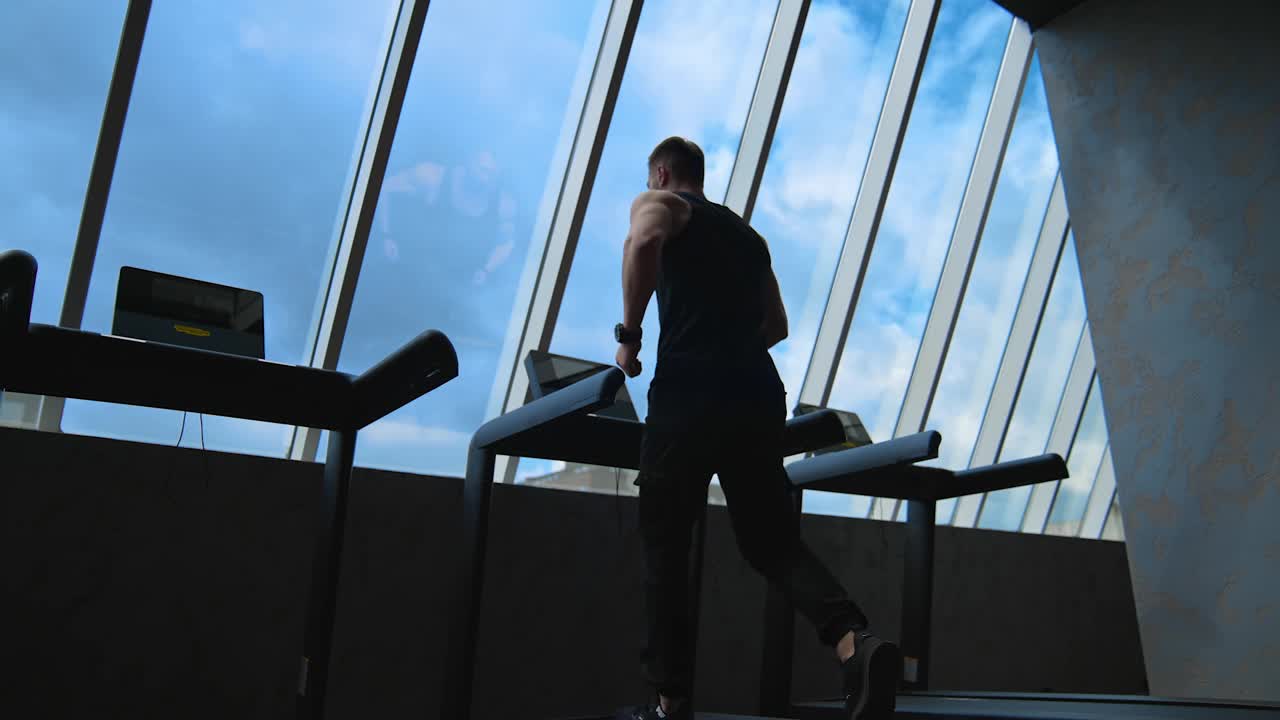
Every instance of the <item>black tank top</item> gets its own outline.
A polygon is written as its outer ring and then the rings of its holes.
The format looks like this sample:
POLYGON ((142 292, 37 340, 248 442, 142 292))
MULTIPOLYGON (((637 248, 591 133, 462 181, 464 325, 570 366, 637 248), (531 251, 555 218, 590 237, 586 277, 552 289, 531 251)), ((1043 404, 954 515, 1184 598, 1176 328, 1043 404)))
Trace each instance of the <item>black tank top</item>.
POLYGON ((664 243, 656 290, 660 332, 654 378, 650 390, 650 421, 715 413, 770 412, 782 406, 782 387, 761 332, 766 310, 763 289, 771 261, 766 242, 735 212, 690 193, 677 193, 692 205, 691 216, 682 231, 664 243))

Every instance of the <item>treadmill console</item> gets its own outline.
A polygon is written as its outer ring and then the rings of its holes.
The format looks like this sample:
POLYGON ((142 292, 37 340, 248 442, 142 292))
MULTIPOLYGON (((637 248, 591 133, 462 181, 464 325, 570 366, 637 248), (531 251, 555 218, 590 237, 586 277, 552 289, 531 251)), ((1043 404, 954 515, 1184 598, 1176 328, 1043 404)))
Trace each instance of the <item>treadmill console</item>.
MULTIPOLYGON (((526 357, 525 366, 529 379, 532 398, 537 399, 591 376, 609 369, 614 366, 536 350, 531 350, 526 357)), ((591 414, 631 421, 638 421, 636 410, 624 383, 618 391, 614 404, 591 414)))
POLYGON ((112 335, 263 359, 265 355, 264 324, 264 302, 262 293, 131 267, 122 267, 119 277, 112 331, 112 335))
POLYGON ((860 419, 856 413, 840 410, 821 407, 804 403, 799 403, 793 412, 795 417, 823 410, 831 410, 840 418, 845 430, 845 442, 815 451, 811 455, 819 455, 872 444, 872 440, 860 419))

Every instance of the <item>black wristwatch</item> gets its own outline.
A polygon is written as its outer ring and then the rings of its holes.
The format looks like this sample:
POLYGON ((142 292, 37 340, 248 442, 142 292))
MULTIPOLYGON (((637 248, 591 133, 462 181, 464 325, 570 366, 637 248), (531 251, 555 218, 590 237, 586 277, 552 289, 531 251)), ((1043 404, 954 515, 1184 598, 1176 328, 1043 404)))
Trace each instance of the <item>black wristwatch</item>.
POLYGON ((618 343, 627 345, 640 343, 642 338, 642 329, 628 330, 622 323, 618 323, 614 329, 614 333, 615 339, 618 343))

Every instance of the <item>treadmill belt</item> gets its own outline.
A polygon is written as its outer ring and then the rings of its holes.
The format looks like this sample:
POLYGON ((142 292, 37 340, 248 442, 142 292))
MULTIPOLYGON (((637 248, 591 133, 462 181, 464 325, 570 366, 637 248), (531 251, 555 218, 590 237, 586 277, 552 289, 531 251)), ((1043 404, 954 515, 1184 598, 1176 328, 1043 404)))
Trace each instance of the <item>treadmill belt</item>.
MULTIPOLYGON (((935 695, 899 695, 895 720, 1123 720, 1280 720, 1280 706, 1210 701, 1175 701, 1158 698, 1104 696, 1100 699, 1083 696, 1053 695, 1038 698, 1031 694, 1016 696, 935 695)), ((796 720, 830 720, 843 716, 841 703, 834 701, 799 704, 795 709, 796 720)))
MULTIPOLYGON (((695 712, 695 720, 788 720, 790 719, 747 715, 741 715, 714 713, 695 712)), ((575 718, 564 719, 566 720, 616 720, 614 715, 607 716, 594 716, 575 718)))

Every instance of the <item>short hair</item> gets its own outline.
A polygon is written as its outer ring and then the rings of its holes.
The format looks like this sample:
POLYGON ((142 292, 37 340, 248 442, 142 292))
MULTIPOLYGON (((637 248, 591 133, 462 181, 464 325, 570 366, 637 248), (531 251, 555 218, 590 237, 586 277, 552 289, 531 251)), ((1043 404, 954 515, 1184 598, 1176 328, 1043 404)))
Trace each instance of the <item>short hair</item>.
POLYGON ((703 152, 697 144, 682 137, 672 136, 659 143, 650 155, 648 159, 650 170, 660 163, 666 166, 675 179, 699 187, 703 185, 705 174, 705 161, 703 152))

